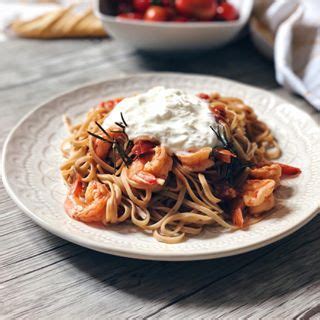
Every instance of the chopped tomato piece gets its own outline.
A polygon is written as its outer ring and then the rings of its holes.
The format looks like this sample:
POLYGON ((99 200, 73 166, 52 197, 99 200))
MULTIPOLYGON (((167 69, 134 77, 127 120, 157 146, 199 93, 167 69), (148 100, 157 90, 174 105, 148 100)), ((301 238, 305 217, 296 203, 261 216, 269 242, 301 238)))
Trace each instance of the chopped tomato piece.
POLYGON ((236 155, 230 151, 226 149, 214 149, 214 154, 215 158, 225 163, 231 163, 232 158, 236 158, 236 155))
POLYGON ((140 156, 148 153, 153 152, 153 149, 155 146, 152 142, 148 141, 140 140, 136 142, 132 149, 132 153, 136 155, 136 156, 140 156))
POLYGON ((232 221, 234 225, 240 228, 243 228, 244 224, 244 219, 243 214, 244 204, 242 200, 236 199, 233 205, 232 214, 232 221))
POLYGON ((119 97, 121 98, 116 98, 113 100, 115 105, 116 105, 124 99, 123 97, 119 97))
POLYGON ((290 176, 297 175, 301 173, 301 169, 299 168, 284 164, 280 163, 278 163, 280 166, 282 170, 282 172, 281 177, 286 176, 290 176))
POLYGON ((226 113, 224 105, 214 105, 213 107, 209 106, 209 107, 215 118, 217 122, 222 121, 226 122, 226 113))
POLYGON ((208 94, 204 93, 200 93, 199 92, 198 97, 205 100, 209 100, 210 98, 210 96, 208 94))
POLYGON ((108 111, 110 112, 119 102, 123 100, 123 98, 116 98, 116 99, 105 101, 104 101, 100 103, 100 107, 104 108, 108 111))
POLYGON ((143 180, 143 182, 151 185, 157 184, 157 180, 155 176, 154 175, 147 172, 146 172, 143 171, 139 172, 135 175, 137 176, 143 180))

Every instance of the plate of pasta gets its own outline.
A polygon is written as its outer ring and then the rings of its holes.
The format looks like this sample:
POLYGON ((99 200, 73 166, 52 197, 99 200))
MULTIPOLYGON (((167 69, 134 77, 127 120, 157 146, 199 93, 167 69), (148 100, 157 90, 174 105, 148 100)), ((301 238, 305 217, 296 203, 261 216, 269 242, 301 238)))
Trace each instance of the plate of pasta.
POLYGON ((166 73, 156 73, 120 77, 89 85, 61 95, 35 109, 20 122, 7 138, 3 153, 3 180, 8 193, 21 209, 43 228, 67 240, 101 252, 134 258, 158 260, 191 260, 215 258, 242 253, 267 245, 292 233, 313 218, 320 206, 317 191, 320 187, 320 154, 319 127, 307 114, 280 98, 263 90, 221 78, 193 75, 166 73))

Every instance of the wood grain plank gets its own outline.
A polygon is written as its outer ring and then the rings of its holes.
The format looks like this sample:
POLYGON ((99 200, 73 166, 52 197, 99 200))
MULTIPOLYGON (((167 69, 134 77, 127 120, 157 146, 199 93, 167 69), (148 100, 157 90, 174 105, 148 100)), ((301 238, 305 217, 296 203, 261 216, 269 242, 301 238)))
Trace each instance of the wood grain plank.
MULTIPOLYGON (((19 210, 9 198, 0 183, 0 318, 9 319, 56 319, 60 317, 70 319, 133 318, 192 318, 197 317, 214 318, 219 316, 229 318, 249 317, 284 318, 288 317, 315 318, 319 314, 320 260, 317 253, 320 243, 319 235, 320 217, 315 219, 292 236, 265 248, 239 256, 209 261, 181 263, 167 263, 132 260, 94 252, 66 242, 48 233, 37 226, 19 210)), ((99 81, 118 74, 153 71, 167 71, 192 72, 217 75, 259 86, 281 95, 312 115, 320 126, 320 114, 315 112, 304 100, 288 93, 276 84, 272 64, 258 55, 248 40, 244 39, 217 51, 193 56, 159 56, 141 55, 115 42, 105 41, 52 41, 47 42, 20 40, 5 43, 0 54, 0 69, 2 76, 0 80, 0 147, 9 130, 27 111, 50 97, 88 82, 99 81)))
MULTIPOLYGON (((102 47, 100 51, 100 43, 83 49, 81 53, 81 57, 78 56, 78 51, 73 51, 52 57, 50 59, 33 62, 29 64, 25 63, 18 68, 10 66, 5 70, 2 71, 2 76, 0 80, 0 90, 4 90, 14 88, 16 89, 27 84, 36 84, 43 81, 62 74, 64 74, 75 71, 81 71, 83 72, 95 66, 102 64, 106 61, 110 64, 117 59, 121 60, 125 56, 129 55, 131 51, 130 49, 119 48, 110 43, 110 53, 108 54, 104 52, 102 47), (98 50, 100 54, 96 54, 98 50)), ((32 61, 32 55, 28 60, 32 61)))
MULTIPOLYGON (((236 318, 240 315, 254 313, 263 316, 285 301, 294 301, 295 296, 299 297, 300 290, 311 299, 307 304, 304 300, 304 308, 312 304, 312 297, 318 297, 318 282, 320 258, 313 254, 320 243, 318 231, 320 219, 319 217, 296 234, 276 244, 254 252, 234 257, 209 261, 178 263, 146 262, 108 256, 89 251, 78 256, 59 261, 53 265, 50 264, 36 271, 5 283, 2 289, 4 293, 12 292, 5 305, 15 305, 15 309, 6 311, 11 318, 24 316, 41 318, 48 313, 58 317, 67 313, 72 318, 79 317, 84 319, 94 314, 97 319, 105 316, 125 318, 130 316, 135 317, 145 317, 152 313, 156 318, 209 317, 228 316, 236 318), (41 296, 40 300, 35 301, 27 292, 32 287, 35 296, 41 296), (65 299, 59 299, 50 305, 52 297, 57 297, 62 291, 65 299), (41 284, 40 288, 33 284, 35 277, 41 284), (307 260, 310 268, 302 268, 307 260), (21 295, 25 297, 22 303, 19 299, 21 295), (42 292, 45 287, 46 293, 42 292)), ((278 309, 275 315, 286 315, 292 308, 284 304, 283 307, 278 309)))
POLYGON ((320 243, 320 236, 317 230, 320 224, 320 216, 316 219, 278 247, 271 254, 264 256, 258 261, 227 277, 210 283, 201 290, 183 299, 178 299, 174 304, 164 308, 153 314, 150 318, 169 318, 198 317, 203 318, 209 316, 213 318, 222 317, 237 318, 241 316, 260 318, 292 318, 297 315, 302 308, 312 308, 319 303, 319 294, 320 274, 319 270, 320 258, 316 251, 320 243))

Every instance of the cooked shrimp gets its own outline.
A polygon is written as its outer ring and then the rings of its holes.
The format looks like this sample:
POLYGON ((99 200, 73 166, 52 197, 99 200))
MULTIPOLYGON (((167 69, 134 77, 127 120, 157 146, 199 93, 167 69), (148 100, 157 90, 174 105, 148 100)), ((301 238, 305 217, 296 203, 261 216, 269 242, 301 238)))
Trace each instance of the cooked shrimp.
POLYGON ((225 149, 215 149, 213 153, 215 158, 216 159, 222 161, 222 162, 230 164, 232 160, 232 158, 236 158, 237 156, 229 150, 225 149))
POLYGON ((67 197, 64 206, 67 213, 72 217, 78 220, 85 222, 100 222, 102 219, 104 212, 105 212, 106 202, 109 196, 109 192, 106 186, 97 181, 91 181, 88 185, 85 192, 83 197, 84 188, 84 184, 81 180, 80 176, 78 176, 67 197))
POLYGON ((244 204, 242 200, 241 199, 237 199, 234 203, 232 207, 232 213, 231 211, 232 220, 233 224, 238 227, 241 228, 244 226, 244 219, 243 214, 244 204))
POLYGON ((214 162, 210 157, 212 150, 212 148, 208 147, 204 147, 197 151, 193 152, 178 152, 176 155, 184 167, 191 171, 197 172, 201 172, 206 170, 214 165, 214 162))
POLYGON ((269 164, 261 167, 255 168, 250 170, 249 176, 252 178, 257 179, 271 179, 275 181, 277 187, 279 185, 282 172, 281 165, 273 163, 275 164, 269 164))
POLYGON ((261 180, 247 180, 244 185, 243 188, 243 198, 244 204, 248 207, 253 207, 260 206, 273 192, 275 188, 275 181, 271 179, 263 179, 261 180))
POLYGON ((135 187, 147 188, 155 190, 164 184, 169 172, 172 168, 173 161, 166 151, 165 147, 161 146, 156 146, 153 153, 145 155, 145 156, 137 159, 132 163, 128 170, 128 177, 139 185, 135 187))
POLYGON ((108 142, 110 139, 125 140, 125 136, 122 131, 120 133, 119 127, 115 126, 105 130, 108 134, 108 136, 107 137, 104 133, 102 136, 106 141, 101 140, 96 138, 94 138, 93 144, 93 148, 97 156, 101 159, 105 159, 109 153, 112 146, 111 140, 110 142, 108 142))
POLYGON ((251 215, 255 215, 255 216, 259 215, 263 212, 271 210, 274 207, 275 203, 275 199, 273 194, 272 194, 266 198, 263 202, 263 203, 257 206, 251 207, 249 208, 249 212, 251 215))

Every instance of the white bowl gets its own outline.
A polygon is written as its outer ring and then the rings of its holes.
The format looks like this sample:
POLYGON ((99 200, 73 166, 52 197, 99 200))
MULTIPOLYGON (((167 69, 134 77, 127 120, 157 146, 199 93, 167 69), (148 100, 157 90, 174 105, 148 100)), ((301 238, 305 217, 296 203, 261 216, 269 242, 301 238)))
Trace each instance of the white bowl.
POLYGON ((253 5, 253 0, 230 0, 236 7, 239 11, 240 16, 238 20, 229 22, 218 21, 212 22, 192 22, 186 23, 164 22, 148 22, 137 20, 120 20, 111 15, 107 14, 106 6, 107 0, 95 0, 95 13, 101 20, 107 32, 115 38, 123 42, 136 48, 151 51, 193 50, 215 48, 222 46, 234 39, 241 30, 246 24, 250 16, 253 5))

